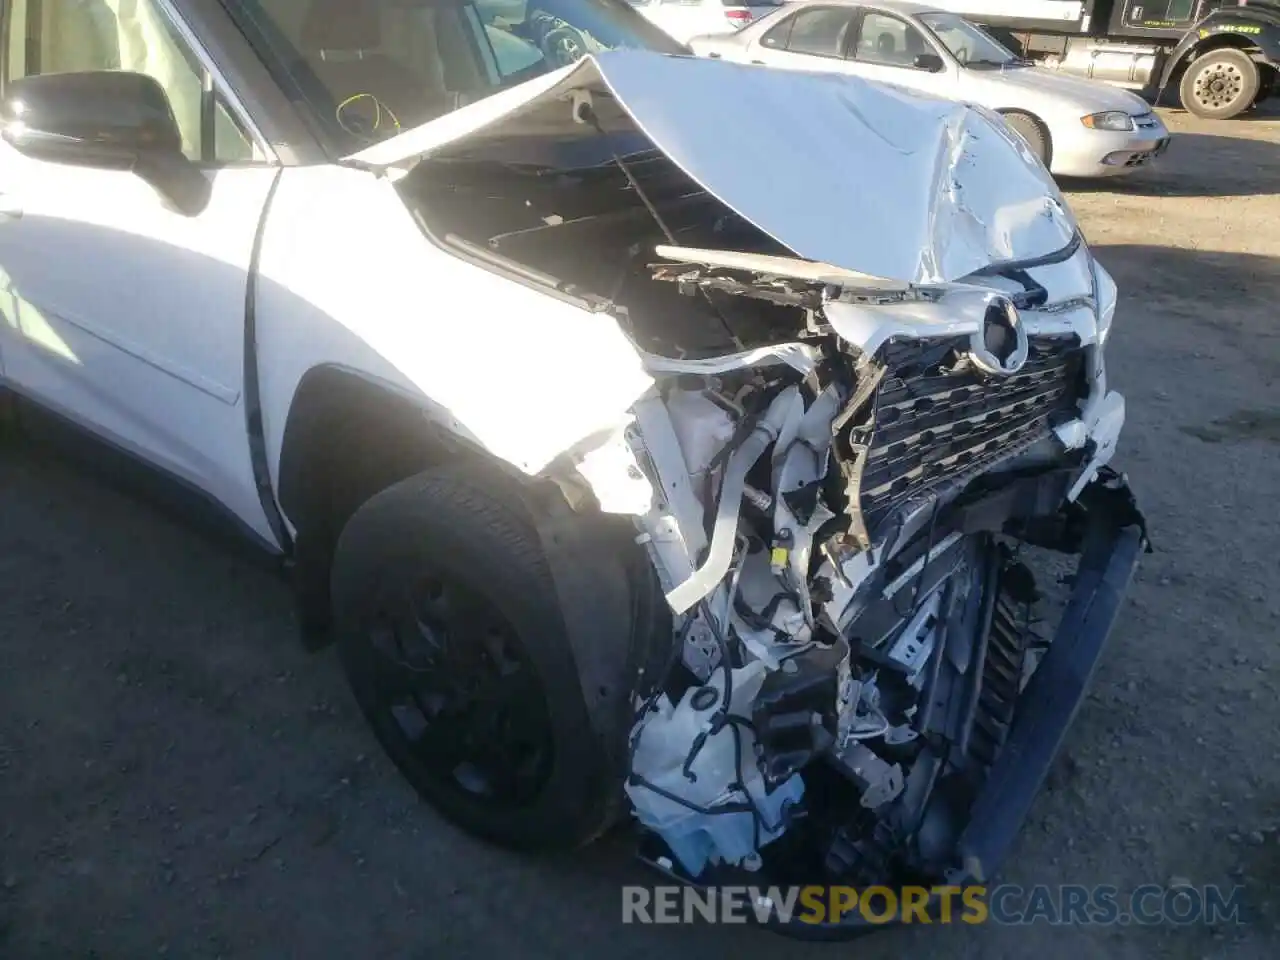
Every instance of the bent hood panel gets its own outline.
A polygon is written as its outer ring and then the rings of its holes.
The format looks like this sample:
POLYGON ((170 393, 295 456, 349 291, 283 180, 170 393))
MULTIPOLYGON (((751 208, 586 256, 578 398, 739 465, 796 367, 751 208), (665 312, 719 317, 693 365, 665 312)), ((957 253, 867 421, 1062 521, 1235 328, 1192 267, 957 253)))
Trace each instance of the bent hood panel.
POLYGON ((588 91, 605 130, 637 128, 706 191, 801 257, 897 281, 927 283, 956 280, 993 263, 1043 257, 1064 248, 1077 228, 1050 176, 995 115, 980 108, 925 97, 848 76, 780 70, 642 51, 618 50, 587 57, 570 66, 489 97, 358 153, 350 160, 369 166, 411 168, 421 157, 501 139, 539 135, 595 135, 574 120, 570 103, 575 91, 588 91))

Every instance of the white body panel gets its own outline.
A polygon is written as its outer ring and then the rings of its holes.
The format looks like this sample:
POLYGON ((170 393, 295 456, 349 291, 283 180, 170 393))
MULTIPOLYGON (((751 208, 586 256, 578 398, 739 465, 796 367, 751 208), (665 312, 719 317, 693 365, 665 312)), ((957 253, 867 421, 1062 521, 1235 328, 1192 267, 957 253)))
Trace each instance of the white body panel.
POLYGON ((0 187, 14 216, 0 219, 0 348, 7 385, 211 495, 267 541, 274 543, 253 482, 244 411, 244 328, 245 300, 254 239, 276 171, 269 167, 226 169, 213 174, 210 204, 198 217, 187 217, 169 209, 149 184, 127 172, 97 170, 30 160, 0 141, 0 187))
POLYGON ((312 367, 330 364, 354 371, 419 400, 429 415, 528 473, 537 472, 562 451, 592 434, 611 430, 627 420, 627 410, 651 384, 637 352, 608 315, 596 314, 458 259, 427 239, 388 179, 340 166, 287 169, 278 188, 263 242, 257 298, 257 335, 263 415, 270 465, 277 470, 287 414, 300 380, 312 367))

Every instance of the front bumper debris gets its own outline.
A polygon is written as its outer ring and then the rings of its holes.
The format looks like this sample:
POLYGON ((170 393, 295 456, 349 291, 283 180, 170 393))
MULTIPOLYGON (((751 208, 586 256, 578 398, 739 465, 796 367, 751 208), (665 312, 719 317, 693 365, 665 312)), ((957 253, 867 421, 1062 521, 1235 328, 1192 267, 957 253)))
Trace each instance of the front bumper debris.
MULTIPOLYGON (((989 883, 1006 858, 1038 792, 1047 777, 1096 670, 1142 552, 1151 552, 1145 522, 1124 477, 1105 466, 1076 502, 1043 526, 1028 526, 1023 532, 1028 543, 1080 554, 1070 596, 1049 648, 1018 699, 1012 728, 971 807, 967 823, 955 847, 954 864, 943 880, 953 894, 967 887, 989 883)), ((781 931, 807 939, 834 940, 847 938, 861 929, 885 926, 883 919, 873 924, 855 910, 834 923, 812 923, 794 919, 785 924, 775 917, 773 925, 781 931)), ((661 860, 641 856, 670 877, 688 884, 690 879, 661 860)), ((927 905, 931 916, 937 916, 944 898, 939 894, 927 905)))
POLYGON ((1057 755, 1094 674, 1143 550, 1149 549, 1144 520, 1124 479, 1107 469, 1083 494, 1081 501, 1086 517, 1073 591, 1048 650, 1022 694, 1019 711, 1010 734, 971 810, 970 823, 958 845, 960 865, 955 882, 986 883, 1004 860, 1057 755))

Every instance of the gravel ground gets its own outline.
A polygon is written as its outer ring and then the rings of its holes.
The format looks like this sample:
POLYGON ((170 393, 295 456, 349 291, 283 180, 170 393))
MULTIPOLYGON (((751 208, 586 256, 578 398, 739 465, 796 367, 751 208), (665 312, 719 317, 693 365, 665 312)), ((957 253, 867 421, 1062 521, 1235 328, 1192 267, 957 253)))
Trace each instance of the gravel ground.
POLYGON ((1178 139, 1159 166, 1116 184, 1071 187, 1071 199, 1101 260, 1118 277, 1123 297, 1110 355, 1111 374, 1130 402, 1121 460, 1150 518, 1158 552, 1145 560, 1095 686, 1070 735, 1065 757, 1033 811, 1003 879, 1024 883, 1112 883, 1123 889, 1173 878, 1246 887, 1248 923, 1237 927, 975 927, 888 930, 851 948, 810 946, 741 927, 620 927, 619 884, 651 880, 615 839, 562 862, 524 860, 461 837, 418 802, 384 759, 355 711, 331 653, 309 656, 295 643, 287 593, 275 575, 153 508, 25 447, 0 453, 0 921, 0 957, 299 957, 551 956, 792 958, 855 948, 866 959, 922 950, 945 957, 1274 957, 1280 954, 1280 734, 1277 730, 1280 513, 1280 161, 1280 111, 1269 116, 1213 125, 1170 114, 1178 139))

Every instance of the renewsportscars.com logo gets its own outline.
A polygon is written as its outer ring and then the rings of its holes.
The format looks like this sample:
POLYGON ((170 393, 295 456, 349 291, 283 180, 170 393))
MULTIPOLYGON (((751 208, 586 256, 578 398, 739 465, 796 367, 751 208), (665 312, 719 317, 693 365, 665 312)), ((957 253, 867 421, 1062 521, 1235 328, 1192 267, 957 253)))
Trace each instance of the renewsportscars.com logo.
POLYGON ((1018 925, 1042 922, 1052 925, 1173 925, 1241 923, 1242 887, 1195 886, 1177 880, 1169 885, 1146 884, 1125 892, 1112 885, 960 886, 853 887, 820 885, 784 887, 727 886, 708 888, 680 886, 626 886, 622 888, 622 919, 624 923, 723 923, 768 922, 820 924, 852 923, 987 924, 1018 925))

